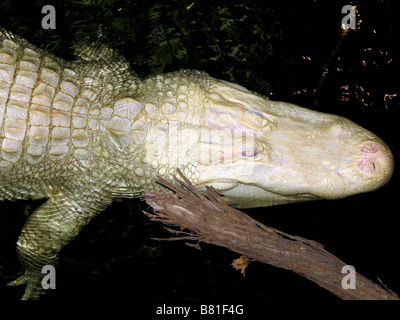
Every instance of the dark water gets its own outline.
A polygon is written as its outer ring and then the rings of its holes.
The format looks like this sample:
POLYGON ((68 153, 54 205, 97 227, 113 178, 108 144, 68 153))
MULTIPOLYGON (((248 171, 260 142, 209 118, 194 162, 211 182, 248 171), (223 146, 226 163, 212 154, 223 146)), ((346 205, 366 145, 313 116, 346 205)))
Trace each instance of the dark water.
MULTIPOLYGON (((347 2, 343 1, 327 4, 323 1, 280 2, 271 4, 254 1, 233 2, 229 1, 179 1, 161 2, 108 0, 97 6, 95 1, 75 1, 53 2, 57 12, 57 29, 48 31, 40 28, 42 1, 3 1, 0 5, 0 25, 63 57, 70 58, 73 39, 101 31, 105 40, 127 57, 135 71, 141 76, 187 68, 204 70, 214 77, 238 83, 273 99, 296 103, 315 110, 332 113, 347 117, 380 136, 391 147, 396 162, 400 145, 398 132, 400 109, 398 28, 392 2, 371 1, 360 5, 357 30, 344 34, 340 27, 343 16, 341 9, 347 2)), ((247 270, 245 279, 229 265, 238 256, 225 249, 203 244, 201 252, 185 246, 183 242, 156 242, 151 237, 168 237, 162 225, 150 222, 141 212, 149 208, 138 200, 117 201, 90 224, 63 252, 57 275, 57 289, 44 298, 50 300, 62 300, 100 298, 107 299, 135 299, 151 301, 231 301, 275 301, 305 299, 314 301, 337 300, 334 296, 294 273, 253 262, 247 270)), ((399 175, 396 169, 392 180, 378 191, 341 200, 294 204, 246 211, 259 221, 288 233, 314 240, 324 245, 332 253, 375 282, 378 278, 395 292, 400 292, 399 262, 396 258, 399 244, 397 218, 399 175)), ((22 295, 22 288, 7 288, 1 285, 13 279, 20 268, 13 247, 25 220, 24 213, 39 204, 35 202, 0 203, 0 290, 2 299, 14 300, 22 295)))

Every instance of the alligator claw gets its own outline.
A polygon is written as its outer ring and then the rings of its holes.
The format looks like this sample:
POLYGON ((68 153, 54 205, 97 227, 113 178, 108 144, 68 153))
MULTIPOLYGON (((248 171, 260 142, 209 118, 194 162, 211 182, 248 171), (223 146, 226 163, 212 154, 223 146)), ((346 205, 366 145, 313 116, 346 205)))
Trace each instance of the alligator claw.
POLYGON ((25 292, 24 293, 21 299, 22 300, 39 300, 40 296, 44 294, 46 292, 45 291, 42 286, 41 281, 41 277, 36 276, 31 272, 27 270, 25 273, 16 279, 8 283, 7 282, 7 286, 17 286, 26 284, 25 292))

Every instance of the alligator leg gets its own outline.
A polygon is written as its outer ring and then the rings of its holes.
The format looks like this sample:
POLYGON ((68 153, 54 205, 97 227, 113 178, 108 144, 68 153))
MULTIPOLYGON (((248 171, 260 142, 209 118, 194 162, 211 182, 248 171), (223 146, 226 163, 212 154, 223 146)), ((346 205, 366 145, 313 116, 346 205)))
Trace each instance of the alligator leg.
POLYGON ((44 293, 41 283, 43 277, 42 268, 46 265, 55 265, 62 248, 77 236, 80 231, 93 217, 107 206, 111 202, 111 198, 101 193, 81 194, 83 193, 67 194, 64 189, 63 193, 58 193, 43 204, 30 216, 23 228, 17 244, 17 252, 20 260, 26 272, 23 275, 7 285, 14 286, 23 284, 27 284, 22 300, 37 299, 44 293))

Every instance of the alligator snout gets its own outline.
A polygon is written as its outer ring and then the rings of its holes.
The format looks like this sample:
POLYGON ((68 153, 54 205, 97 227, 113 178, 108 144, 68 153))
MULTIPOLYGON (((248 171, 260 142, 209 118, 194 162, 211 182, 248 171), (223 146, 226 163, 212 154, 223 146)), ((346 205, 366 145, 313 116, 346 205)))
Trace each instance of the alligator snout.
POLYGON ((371 187, 374 189, 378 188, 386 183, 390 178, 393 172, 394 167, 394 163, 392 154, 389 148, 383 143, 372 141, 368 141, 361 144, 359 148, 359 154, 360 158, 357 162, 358 167, 361 173, 365 175, 367 179, 371 177, 374 182, 371 187))

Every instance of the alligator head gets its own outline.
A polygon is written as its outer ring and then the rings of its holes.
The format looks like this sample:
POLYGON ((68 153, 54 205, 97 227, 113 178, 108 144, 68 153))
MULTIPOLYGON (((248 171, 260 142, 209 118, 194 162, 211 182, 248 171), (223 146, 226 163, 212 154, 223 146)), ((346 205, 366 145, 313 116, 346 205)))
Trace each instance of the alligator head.
POLYGON ((176 163, 201 191, 207 184, 219 190, 230 205, 241 208, 259 207, 292 202, 322 199, 334 199, 374 190, 385 184, 391 177, 394 165, 391 152, 386 144, 374 134, 345 118, 339 116, 312 111, 289 103, 272 101, 237 85, 208 77, 207 85, 202 87, 188 83, 186 89, 190 91, 191 101, 183 102, 185 109, 185 120, 180 119, 179 134, 171 134, 173 130, 170 122, 169 138, 177 141, 164 144, 170 146, 169 159, 176 155, 176 163), (194 110, 193 114, 186 110, 194 110))
POLYGON ((316 199, 334 199, 374 190, 386 183, 392 175, 394 164, 391 152, 386 144, 374 134, 345 118, 334 115, 316 112, 288 103, 271 101, 236 85, 215 80, 211 85, 206 124, 207 130, 201 141, 199 154, 210 161, 201 171, 197 183, 211 185, 220 190, 228 202, 237 207, 253 207, 316 199))

